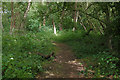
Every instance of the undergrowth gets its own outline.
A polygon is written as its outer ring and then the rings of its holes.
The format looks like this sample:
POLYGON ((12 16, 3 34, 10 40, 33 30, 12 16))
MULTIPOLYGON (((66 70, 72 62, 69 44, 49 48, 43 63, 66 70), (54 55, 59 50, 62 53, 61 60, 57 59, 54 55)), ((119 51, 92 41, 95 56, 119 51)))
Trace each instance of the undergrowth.
POLYGON ((16 34, 14 31, 13 35, 8 34, 10 33, 5 32, 3 33, 2 38, 2 55, 3 53, 2 58, 2 73, 3 79, 6 78, 35 78, 36 74, 39 73, 41 73, 45 70, 42 68, 43 64, 47 64, 48 62, 48 61, 44 59, 39 55, 37 54, 38 52, 42 54, 50 54, 53 50, 54 52, 54 47, 51 42, 52 42, 52 39, 54 35, 50 31, 46 31, 42 30, 44 31, 40 31, 36 33, 31 32, 27 32, 22 34, 23 33, 19 34, 20 33, 16 34))
MULTIPOLYGON (((113 75, 114 78, 116 78, 120 77, 119 71, 120 69, 118 65, 117 65, 119 61, 119 60, 118 56, 113 55, 113 54, 117 54, 117 53, 113 51, 114 52, 109 52, 109 50, 107 46, 106 37, 103 35, 101 35, 98 33, 91 32, 89 35, 85 35, 86 32, 82 31, 78 30, 80 31, 71 32, 73 31, 64 31, 60 32, 56 39, 56 41, 61 42, 68 43, 66 44, 70 45, 73 50, 75 54, 76 58, 83 60, 87 65, 87 69, 86 70, 92 69, 91 70, 95 71, 94 76, 96 78, 98 78, 102 76, 100 75, 104 75, 104 77, 106 77, 112 75, 113 75)), ((88 73, 87 70, 86 73, 88 73)))

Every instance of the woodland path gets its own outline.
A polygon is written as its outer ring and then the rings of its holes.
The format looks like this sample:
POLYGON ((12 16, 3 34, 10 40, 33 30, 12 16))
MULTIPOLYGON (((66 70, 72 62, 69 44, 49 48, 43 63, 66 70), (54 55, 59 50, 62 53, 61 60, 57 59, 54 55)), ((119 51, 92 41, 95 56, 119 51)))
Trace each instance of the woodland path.
POLYGON ((54 46, 55 44, 57 48, 56 55, 56 59, 51 63, 46 65, 44 68, 47 69, 45 73, 41 76, 42 75, 38 75, 37 78, 83 78, 84 76, 83 74, 79 74, 80 71, 85 70, 83 64, 76 60, 76 59, 73 52, 71 50, 69 46, 63 43, 54 43, 54 46))

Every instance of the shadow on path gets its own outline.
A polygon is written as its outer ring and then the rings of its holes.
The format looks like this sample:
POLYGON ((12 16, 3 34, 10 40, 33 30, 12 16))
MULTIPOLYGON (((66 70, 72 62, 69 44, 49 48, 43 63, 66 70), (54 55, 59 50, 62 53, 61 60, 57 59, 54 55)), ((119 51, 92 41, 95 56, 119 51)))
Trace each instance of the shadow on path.
POLYGON ((52 63, 48 64, 44 67, 46 70, 46 71, 43 75, 39 75, 38 73, 37 77, 38 79, 41 78, 82 78, 85 76, 82 74, 78 74, 81 72, 79 71, 84 71, 85 69, 83 65, 78 61, 77 60, 74 55, 74 53, 73 53, 68 45, 61 43, 54 43, 58 49, 56 52, 56 59, 54 59, 54 61, 52 63))

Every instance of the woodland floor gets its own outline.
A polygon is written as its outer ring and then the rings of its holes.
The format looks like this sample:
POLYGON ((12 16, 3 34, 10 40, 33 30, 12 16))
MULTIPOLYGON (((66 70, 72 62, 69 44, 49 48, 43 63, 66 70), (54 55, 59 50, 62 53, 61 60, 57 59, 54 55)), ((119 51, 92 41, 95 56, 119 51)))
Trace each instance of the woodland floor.
POLYGON ((71 50, 70 46, 67 45, 63 43, 53 43, 55 44, 57 48, 56 55, 56 59, 53 59, 55 60, 51 63, 46 65, 44 68, 47 69, 46 72, 41 75, 39 73, 37 76, 38 80, 40 78, 83 78, 84 76, 84 74, 80 74, 79 75, 80 71, 84 71, 85 69, 84 65, 78 60, 76 58, 74 55, 74 54, 71 50))

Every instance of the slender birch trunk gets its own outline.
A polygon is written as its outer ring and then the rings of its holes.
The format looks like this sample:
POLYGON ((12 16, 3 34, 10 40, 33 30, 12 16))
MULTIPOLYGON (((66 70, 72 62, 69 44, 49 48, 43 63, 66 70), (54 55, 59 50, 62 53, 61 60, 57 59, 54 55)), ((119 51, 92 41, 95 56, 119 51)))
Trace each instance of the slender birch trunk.
POLYGON ((55 24, 53 19, 52 21, 54 32, 55 36, 56 34, 56 29, 55 24))
POLYGON ((26 11, 25 11, 23 20, 21 24, 21 29, 25 28, 23 27, 25 23, 25 20, 27 16, 28 12, 30 8, 31 2, 31 0, 29 0, 28 3, 28 5, 26 11))

